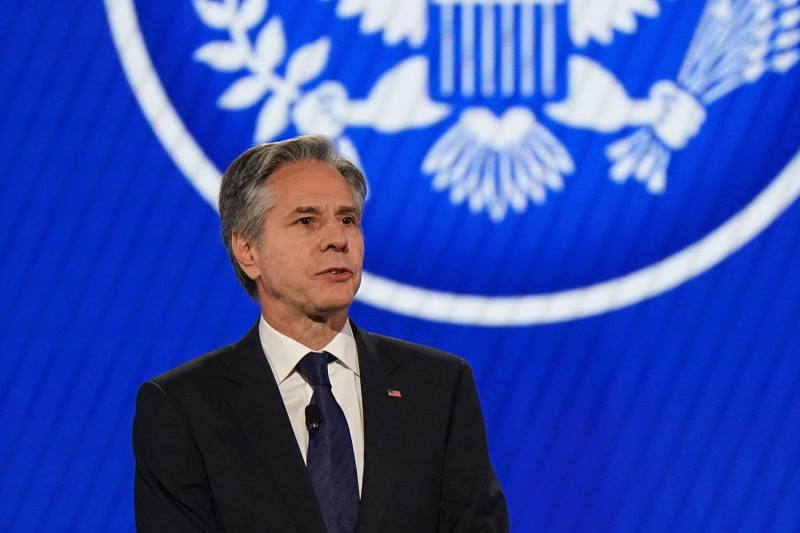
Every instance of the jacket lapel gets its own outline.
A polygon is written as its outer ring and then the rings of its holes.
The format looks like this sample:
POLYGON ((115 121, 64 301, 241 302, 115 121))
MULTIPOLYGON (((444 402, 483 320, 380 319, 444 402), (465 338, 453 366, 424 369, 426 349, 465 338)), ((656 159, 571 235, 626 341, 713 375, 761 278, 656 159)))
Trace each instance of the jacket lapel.
POLYGON ((234 384, 229 399, 232 407, 268 474, 300 528, 307 533, 324 533, 325 529, 312 486, 278 388, 262 349, 256 324, 231 352, 224 378, 234 384))
POLYGON ((379 531, 381 518, 392 492, 395 470, 402 462, 402 453, 405 447, 406 429, 406 420, 403 399, 388 396, 388 389, 403 391, 402 383, 393 382, 393 373, 401 363, 393 355, 380 351, 377 338, 359 330, 351 321, 358 349, 363 406, 364 430, 364 470, 359 525, 359 532, 372 532, 379 531))

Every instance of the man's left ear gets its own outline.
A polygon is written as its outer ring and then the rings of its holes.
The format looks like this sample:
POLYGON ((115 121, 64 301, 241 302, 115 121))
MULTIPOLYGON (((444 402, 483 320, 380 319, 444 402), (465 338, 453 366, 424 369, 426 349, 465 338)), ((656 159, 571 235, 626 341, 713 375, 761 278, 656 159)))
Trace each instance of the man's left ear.
POLYGON ((256 280, 260 274, 257 264, 255 254, 255 247, 245 236, 238 232, 233 232, 231 239, 231 247, 236 260, 240 267, 250 279, 256 280))

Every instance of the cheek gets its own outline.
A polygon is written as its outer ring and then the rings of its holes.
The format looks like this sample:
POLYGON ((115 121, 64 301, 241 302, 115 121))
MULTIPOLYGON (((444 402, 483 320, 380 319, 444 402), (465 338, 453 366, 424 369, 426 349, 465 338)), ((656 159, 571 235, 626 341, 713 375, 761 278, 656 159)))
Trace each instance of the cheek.
POLYGON ((300 259, 300 255, 296 247, 274 247, 264 254, 262 262, 262 269, 267 277, 275 282, 282 283, 290 282, 293 279, 297 279, 304 275, 306 269, 304 264, 300 259))
POLYGON ((356 237, 351 240, 350 245, 352 251, 355 256, 360 259, 363 259, 364 253, 365 243, 364 245, 363 235, 359 233, 356 237))

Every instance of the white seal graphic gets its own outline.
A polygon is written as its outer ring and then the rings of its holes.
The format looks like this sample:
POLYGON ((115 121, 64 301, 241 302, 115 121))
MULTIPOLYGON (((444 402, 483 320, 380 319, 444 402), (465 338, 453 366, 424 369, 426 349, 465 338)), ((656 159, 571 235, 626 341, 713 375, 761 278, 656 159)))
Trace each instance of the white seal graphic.
MULTIPOLYGON (((753 82, 768 70, 784 72, 797 61, 796 38, 799 15, 783 2, 778 19, 774 16, 781 2, 737 0, 710 0, 706 5, 701 23, 676 81, 663 80, 655 83, 647 101, 631 101, 609 73, 577 53, 569 58, 569 95, 564 102, 549 104, 545 110, 549 117, 571 126, 601 131, 615 131, 625 126, 640 125, 633 134, 609 146, 610 178, 620 181, 634 176, 655 194, 663 190, 671 151, 680 149, 695 135, 705 119, 705 106, 744 83, 753 82), (736 32, 744 32, 757 40, 770 24, 787 30, 774 46, 747 49, 746 62, 729 71, 702 72, 701 56, 711 50, 724 57, 734 49, 736 32), (591 93, 574 91, 573 81, 588 76, 614 94, 627 113, 590 114, 591 93)), ((703 238, 658 262, 623 276, 584 287, 550 293, 502 297, 457 294, 419 288, 365 272, 358 298, 361 302, 401 314, 453 324, 493 326, 526 325, 559 322, 591 316, 632 305, 676 287, 716 265, 757 236, 800 196, 800 150, 771 182, 747 206, 703 238)), ((221 175, 186 128, 160 82, 144 42, 133 0, 104 0, 114 42, 129 83, 154 132, 179 168, 208 203, 215 207, 221 175)), ((328 43, 322 38, 289 56, 289 64, 295 63, 291 80, 277 80, 256 72, 246 88, 224 100, 233 105, 273 92, 261 113, 302 123, 316 100, 327 104, 342 92, 334 85, 323 85, 303 95, 300 86, 315 76, 325 59, 328 43)), ((609 24, 600 26, 586 18, 569 27, 576 43, 592 38, 602 43, 610 39, 609 30, 631 31, 631 14, 651 15, 653 2, 611 2, 629 6, 627 12, 613 14, 609 24)), ((446 105, 426 99, 427 108, 418 124, 398 121, 397 117, 376 115, 369 98, 357 104, 362 122, 387 132, 429 124, 450 112, 446 105)), ((414 56, 392 69, 372 90, 381 91, 403 79, 418 79, 427 72, 424 57, 414 56)), ((424 26, 418 24, 400 25, 383 25, 385 40, 407 38, 411 44, 422 42, 424 26)), ((522 109, 511 117, 544 140, 559 142, 533 130, 536 120, 522 109)), ((208 62, 234 61, 219 50, 205 49, 208 62)), ((467 109, 470 113, 459 127, 468 127, 469 121, 482 120, 479 109, 467 109)), ((278 42, 280 29, 275 23, 263 39, 278 42)), ((569 154, 562 154, 560 170, 570 172, 569 154)), ((588 1, 572 0, 571 8, 576 10, 588 1)), ((262 14, 246 13, 247 20, 258 20, 262 14)), ((258 128, 265 139, 275 132, 258 128)), ((215 15, 221 25, 226 15, 221 11, 215 15)), ((269 59, 276 62, 284 59, 282 52, 269 59)))

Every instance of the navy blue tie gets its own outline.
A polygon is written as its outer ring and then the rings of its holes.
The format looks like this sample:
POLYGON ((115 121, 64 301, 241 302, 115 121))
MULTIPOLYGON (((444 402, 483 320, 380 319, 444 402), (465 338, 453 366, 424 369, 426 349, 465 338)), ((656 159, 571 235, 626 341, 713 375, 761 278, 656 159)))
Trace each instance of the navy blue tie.
POLYGON ((320 424, 309 424, 309 443, 307 457, 307 467, 328 533, 352 533, 357 529, 359 500, 357 473, 352 443, 346 419, 341 408, 333 396, 328 371, 328 364, 336 360, 332 354, 311 352, 304 357, 298 365, 298 370, 313 388, 313 393, 310 404, 319 408, 320 424))

